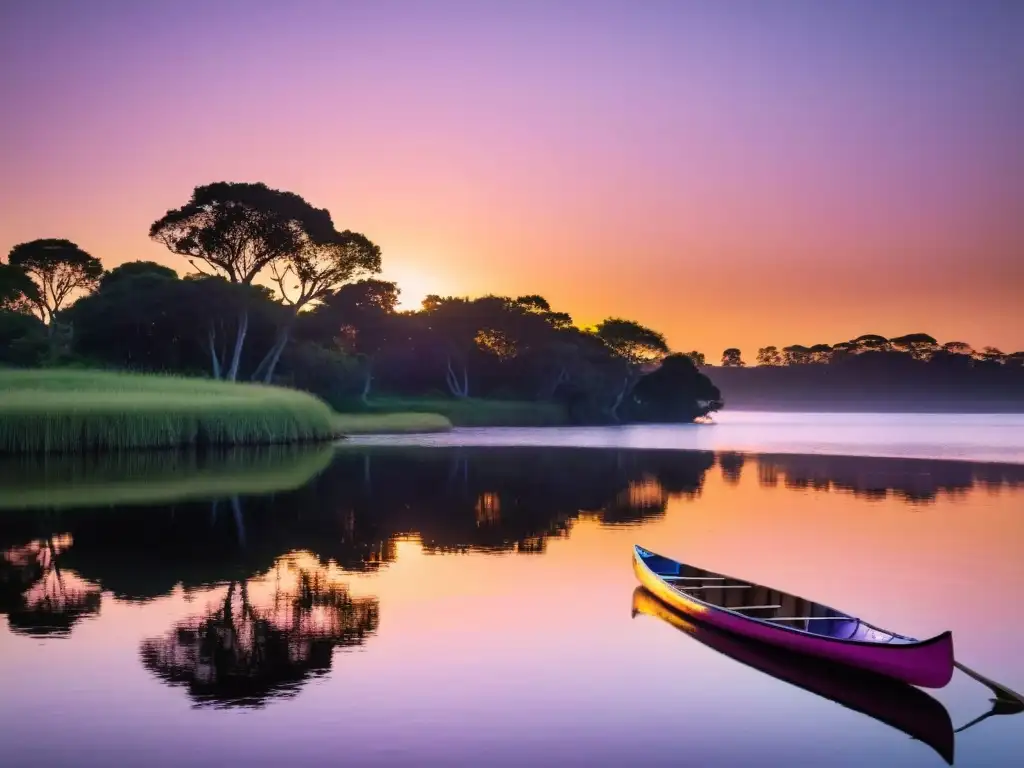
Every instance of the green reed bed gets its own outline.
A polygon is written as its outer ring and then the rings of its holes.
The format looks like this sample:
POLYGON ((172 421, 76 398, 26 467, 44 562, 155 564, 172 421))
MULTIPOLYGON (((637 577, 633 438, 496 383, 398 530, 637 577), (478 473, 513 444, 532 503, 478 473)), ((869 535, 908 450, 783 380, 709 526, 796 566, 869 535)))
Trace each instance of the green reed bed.
POLYGON ((266 444, 323 441, 339 436, 342 425, 329 406, 308 393, 277 387, 165 376, 66 370, 37 370, 33 371, 0 371, 0 453, 23 452, 72 452, 119 449, 266 444))

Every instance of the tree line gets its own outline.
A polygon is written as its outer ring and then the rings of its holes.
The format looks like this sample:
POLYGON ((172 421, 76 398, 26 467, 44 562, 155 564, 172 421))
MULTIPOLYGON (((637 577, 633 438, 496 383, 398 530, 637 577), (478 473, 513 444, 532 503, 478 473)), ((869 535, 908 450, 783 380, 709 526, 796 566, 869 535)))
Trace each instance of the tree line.
MULTIPOLYGON (((832 345, 823 343, 807 346, 797 344, 783 347, 767 346, 758 349, 755 360, 758 366, 778 366, 815 365, 846 362, 863 355, 873 358, 885 357, 895 360, 900 358, 919 362, 966 367, 1001 365, 1024 368, 1024 351, 1005 353, 991 345, 975 351, 967 342, 951 341, 940 344, 935 338, 925 333, 914 333, 888 338, 875 334, 865 334, 854 339, 832 345)), ((739 348, 728 348, 722 352, 721 367, 743 367, 747 365, 739 348)), ((698 352, 688 353, 698 365, 706 365, 705 356, 698 352)))
POLYGON ((256 183, 220 182, 196 187, 190 199, 152 222, 148 235, 182 260, 186 274, 150 261, 132 261, 107 270, 100 260, 67 239, 40 239, 16 245, 0 268, 0 365, 39 365, 71 362, 139 371, 170 372, 293 386, 316 393, 336 405, 370 398, 374 394, 500 398, 562 403, 578 421, 692 420, 721 406, 719 392, 686 354, 673 354, 661 333, 629 319, 609 317, 593 328, 577 328, 569 314, 553 310, 542 296, 427 297, 418 311, 398 311, 399 286, 375 277, 381 270, 382 250, 362 233, 337 229, 329 210, 317 208, 298 195, 256 183))

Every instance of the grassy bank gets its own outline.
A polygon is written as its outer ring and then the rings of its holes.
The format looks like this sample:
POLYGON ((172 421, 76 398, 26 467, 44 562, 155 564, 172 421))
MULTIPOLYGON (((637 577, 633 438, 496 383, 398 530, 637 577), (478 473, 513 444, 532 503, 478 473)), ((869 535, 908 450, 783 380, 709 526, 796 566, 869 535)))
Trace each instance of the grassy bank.
POLYGON ((342 410, 365 414, 395 414, 400 413, 439 414, 456 427, 511 426, 555 426, 565 424, 568 420, 564 409, 557 404, 522 401, 481 399, 417 398, 380 397, 371 399, 368 403, 355 402, 344 405, 342 410))
POLYGON ((278 387, 178 377, 74 370, 45 369, 41 370, 0 370, 0 453, 25 452, 76 452, 97 450, 312 442, 328 440, 352 432, 414 431, 419 425, 437 429, 448 426, 436 417, 428 419, 421 413, 377 419, 336 414, 326 403, 305 392, 278 387))
POLYGON ((378 434, 400 434, 425 433, 449 431, 453 425, 449 419, 437 412, 389 412, 385 411, 373 412, 368 411, 360 413, 340 413, 335 415, 335 422, 340 432, 345 435, 378 434))

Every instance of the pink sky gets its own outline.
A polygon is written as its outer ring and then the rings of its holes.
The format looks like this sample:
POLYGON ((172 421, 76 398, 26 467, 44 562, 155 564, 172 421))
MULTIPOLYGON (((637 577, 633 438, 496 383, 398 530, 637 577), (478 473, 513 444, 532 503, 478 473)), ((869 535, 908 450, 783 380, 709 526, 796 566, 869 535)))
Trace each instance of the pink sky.
POLYGON ((195 185, 219 180, 262 181, 330 209, 338 226, 361 231, 382 246, 386 278, 398 280, 408 306, 426 294, 540 293, 583 325, 616 314, 662 329, 675 349, 699 349, 715 360, 726 346, 740 346, 749 360, 762 344, 837 342, 867 332, 895 335, 918 331, 1009 351, 1024 348, 1024 145, 1019 138, 1024 119, 1024 6, 1013 3, 748 3, 232 2, 137 3, 120 0, 73 4, 42 0, 0 10, 0 44, 9 78, 1 88, 5 117, 0 126, 0 251, 36 237, 68 237, 110 266, 131 259, 155 259, 184 271, 186 264, 146 238, 151 221, 187 199, 195 185))

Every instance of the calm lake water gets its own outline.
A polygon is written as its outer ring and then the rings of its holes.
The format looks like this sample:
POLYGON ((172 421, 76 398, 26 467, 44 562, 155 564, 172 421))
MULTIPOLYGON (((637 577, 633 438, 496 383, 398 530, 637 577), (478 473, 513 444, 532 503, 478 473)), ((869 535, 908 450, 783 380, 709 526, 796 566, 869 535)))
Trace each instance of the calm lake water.
POLYGON ((198 456, 143 454, 117 458, 0 462, 0 733, 4 766, 77 765, 704 765, 1013 766, 1024 752, 1024 713, 996 714, 955 735, 955 729, 991 710, 990 690, 959 672, 943 690, 866 688, 853 678, 739 645, 668 614, 636 587, 629 560, 632 543, 835 606, 907 635, 928 636, 952 629, 958 660, 1013 690, 1024 691, 1024 612, 1024 465, 956 461, 612 447, 386 446, 353 442, 337 449, 269 450, 198 456), (908 732, 878 716, 894 700, 913 727, 908 732), (838 703, 786 680, 826 690, 838 703))

